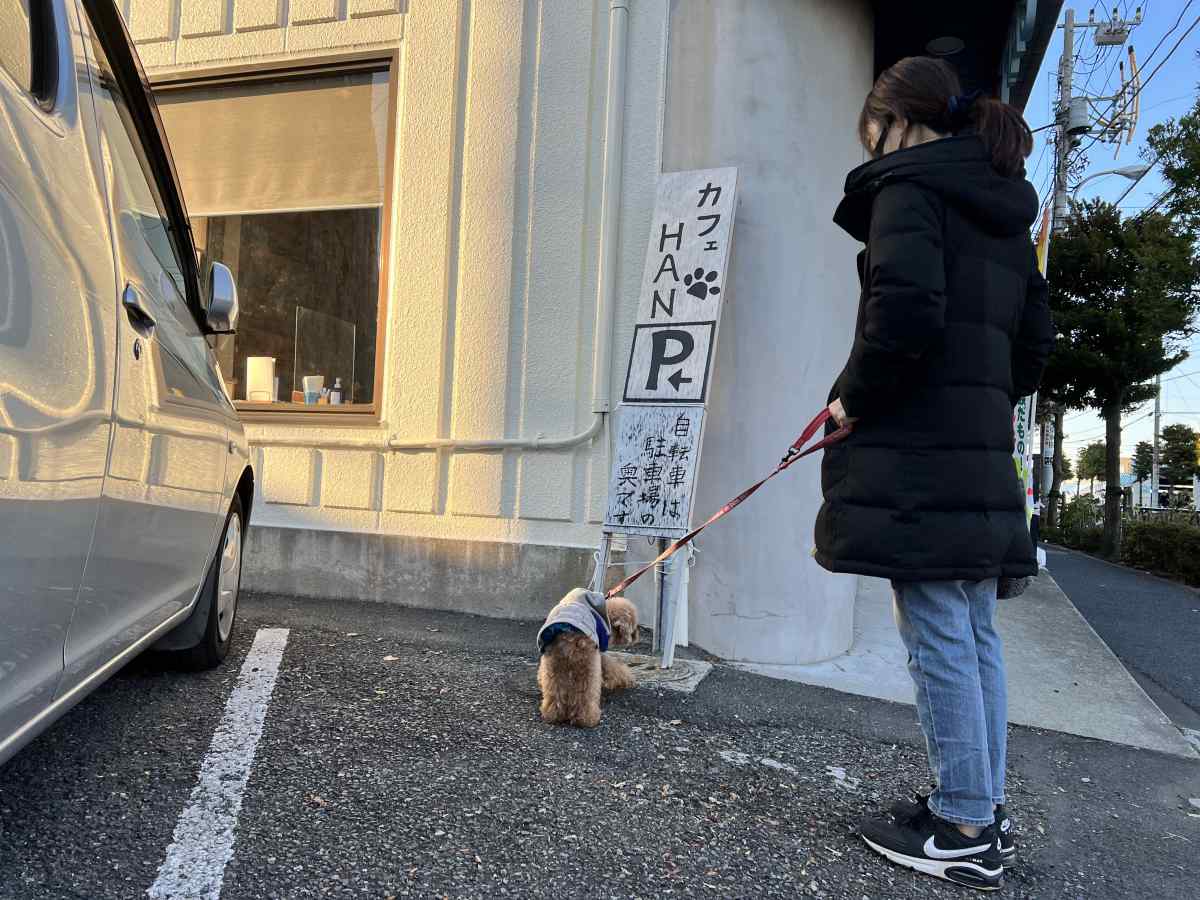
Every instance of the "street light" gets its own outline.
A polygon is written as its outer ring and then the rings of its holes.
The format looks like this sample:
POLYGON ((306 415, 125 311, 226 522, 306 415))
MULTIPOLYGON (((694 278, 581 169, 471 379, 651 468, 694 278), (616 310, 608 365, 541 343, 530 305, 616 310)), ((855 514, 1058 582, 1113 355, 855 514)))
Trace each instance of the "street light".
POLYGON ((1081 180, 1071 193, 1071 202, 1075 203, 1075 198, 1079 191, 1087 182, 1100 177, 1116 174, 1131 180, 1136 181, 1143 177, 1153 166, 1147 164, 1123 167, 1094 173, 1081 180))

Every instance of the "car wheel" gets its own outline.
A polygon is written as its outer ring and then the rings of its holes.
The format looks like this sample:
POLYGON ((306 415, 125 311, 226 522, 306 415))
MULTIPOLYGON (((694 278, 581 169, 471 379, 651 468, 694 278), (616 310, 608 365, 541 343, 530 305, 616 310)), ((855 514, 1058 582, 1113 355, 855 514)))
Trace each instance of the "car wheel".
POLYGON ((169 653, 170 660, 179 667, 194 670, 211 669, 220 664, 227 656, 232 640, 239 596, 244 538, 244 518, 241 500, 235 496, 227 517, 218 552, 204 583, 204 590, 199 600, 200 608, 207 608, 207 617, 202 637, 195 646, 169 653))

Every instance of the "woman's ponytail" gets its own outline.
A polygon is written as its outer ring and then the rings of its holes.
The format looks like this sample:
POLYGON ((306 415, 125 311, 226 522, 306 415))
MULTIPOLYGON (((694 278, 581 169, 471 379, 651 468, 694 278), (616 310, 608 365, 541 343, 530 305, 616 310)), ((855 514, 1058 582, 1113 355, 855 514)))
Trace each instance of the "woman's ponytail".
POLYGON ((1011 105, 989 97, 979 97, 971 105, 968 113, 969 131, 978 134, 991 156, 994 168, 1007 177, 1015 177, 1024 173, 1024 160, 1032 153, 1033 143, 1032 134, 1021 113, 1011 105))
POLYGON ((911 124, 923 124, 942 134, 977 133, 987 149, 998 172, 1008 177, 1020 176, 1033 146, 1032 134, 1021 113, 1012 106, 976 92, 963 96, 959 78, 952 66, 944 60, 927 57, 908 57, 896 63, 881 74, 866 99, 859 120, 859 136, 865 148, 872 151, 869 127, 871 123, 884 126, 898 120, 904 120, 911 124))

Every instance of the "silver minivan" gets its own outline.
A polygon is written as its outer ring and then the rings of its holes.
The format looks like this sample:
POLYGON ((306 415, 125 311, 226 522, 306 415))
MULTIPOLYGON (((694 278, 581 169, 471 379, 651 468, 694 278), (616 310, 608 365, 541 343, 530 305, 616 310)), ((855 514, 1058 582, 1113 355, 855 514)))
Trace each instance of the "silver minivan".
POLYGON ((224 265, 198 260, 178 182, 147 81, 113 0, 0 0, 0 764, 139 652, 152 647, 187 669, 216 666, 230 648, 241 574, 242 543, 254 488, 246 439, 211 349, 212 336, 234 330, 238 307, 233 277, 224 265))

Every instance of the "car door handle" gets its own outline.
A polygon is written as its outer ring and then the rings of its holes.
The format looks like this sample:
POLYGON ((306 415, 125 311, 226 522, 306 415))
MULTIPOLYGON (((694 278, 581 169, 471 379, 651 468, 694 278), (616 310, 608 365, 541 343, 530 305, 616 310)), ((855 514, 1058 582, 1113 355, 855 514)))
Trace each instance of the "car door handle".
POLYGON ((142 294, 134 285, 127 283, 122 296, 122 302, 133 327, 144 336, 148 336, 154 329, 156 322, 148 307, 142 294))

